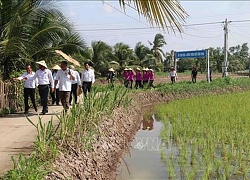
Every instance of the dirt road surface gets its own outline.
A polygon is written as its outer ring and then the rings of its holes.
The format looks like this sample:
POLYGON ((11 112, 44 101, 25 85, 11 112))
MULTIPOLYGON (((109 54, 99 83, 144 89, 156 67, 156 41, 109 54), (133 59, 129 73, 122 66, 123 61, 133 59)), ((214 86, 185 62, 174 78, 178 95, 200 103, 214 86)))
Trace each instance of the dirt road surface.
MULTIPOLYGON (((16 114, 12 114, 5 117, 0 118, 0 176, 4 175, 8 170, 13 168, 13 164, 11 160, 11 156, 17 157, 19 153, 28 155, 32 152, 33 148, 33 143, 35 140, 37 133, 35 127, 30 124, 22 112, 16 114)), ((55 114, 59 114, 62 110, 62 106, 49 106, 49 113, 45 115, 41 115, 43 123, 47 122, 51 119, 51 115, 56 120, 55 114)), ((38 116, 36 112, 31 112, 27 115, 36 125, 38 121, 38 116)), ((41 109, 38 109, 38 112, 41 112, 41 109)))

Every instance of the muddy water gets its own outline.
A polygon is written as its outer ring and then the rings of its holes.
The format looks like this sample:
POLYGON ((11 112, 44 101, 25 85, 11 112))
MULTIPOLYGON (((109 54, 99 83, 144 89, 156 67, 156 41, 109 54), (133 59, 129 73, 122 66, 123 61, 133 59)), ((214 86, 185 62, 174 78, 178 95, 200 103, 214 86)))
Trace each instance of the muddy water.
POLYGON ((118 170, 117 175, 117 180, 127 180, 132 179, 141 180, 148 179, 157 180, 161 180, 168 179, 166 168, 165 164, 161 160, 161 141, 159 137, 162 125, 161 122, 156 121, 153 115, 146 118, 144 117, 141 128, 137 133, 134 140, 131 145, 130 153, 124 156, 124 161, 118 170))

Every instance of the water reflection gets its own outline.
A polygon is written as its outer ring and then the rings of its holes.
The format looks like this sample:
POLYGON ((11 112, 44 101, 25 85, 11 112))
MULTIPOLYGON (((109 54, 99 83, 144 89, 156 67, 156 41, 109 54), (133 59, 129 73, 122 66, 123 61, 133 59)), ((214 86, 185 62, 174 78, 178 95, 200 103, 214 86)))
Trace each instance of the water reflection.
POLYGON ((136 179, 142 179, 142 180, 146 179, 159 180, 168 179, 166 168, 164 164, 161 160, 161 140, 159 137, 162 126, 161 122, 157 121, 153 114, 148 114, 143 116, 140 129, 137 133, 134 140, 131 145, 130 154, 125 155, 124 159, 126 164, 123 162, 117 173, 118 173, 117 179, 121 180, 136 179), (129 170, 128 172, 127 167, 129 170))

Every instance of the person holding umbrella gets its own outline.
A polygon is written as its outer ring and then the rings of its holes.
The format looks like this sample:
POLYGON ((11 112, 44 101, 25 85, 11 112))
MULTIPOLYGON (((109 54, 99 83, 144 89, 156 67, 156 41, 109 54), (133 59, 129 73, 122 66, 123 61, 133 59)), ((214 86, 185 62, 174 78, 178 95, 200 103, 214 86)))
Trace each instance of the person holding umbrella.
POLYGON ((31 77, 27 76, 22 79, 27 80, 31 80, 31 81, 36 79, 37 77, 38 81, 38 86, 40 98, 41 99, 42 111, 41 113, 44 115, 44 114, 48 113, 48 99, 49 89, 51 86, 51 92, 54 92, 54 82, 53 78, 52 73, 48 68, 47 70, 47 66, 44 60, 40 61, 35 63, 38 65, 39 70, 36 71, 35 75, 31 77))

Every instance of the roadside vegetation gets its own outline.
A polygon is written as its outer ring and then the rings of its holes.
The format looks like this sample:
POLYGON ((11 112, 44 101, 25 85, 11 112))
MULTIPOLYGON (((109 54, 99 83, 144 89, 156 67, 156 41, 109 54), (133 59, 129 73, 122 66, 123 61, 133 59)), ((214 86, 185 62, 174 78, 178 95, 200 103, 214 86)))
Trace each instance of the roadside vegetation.
POLYGON ((231 93, 216 95, 211 95, 199 96, 189 99, 184 99, 159 105, 157 108, 157 115, 161 118, 164 125, 161 133, 161 137, 164 145, 161 152, 162 158, 168 172, 169 179, 249 179, 250 142, 248 137, 250 124, 248 110, 250 108, 248 100, 250 97, 250 91, 231 93))
POLYGON ((84 152, 84 150, 92 147, 92 137, 100 133, 99 125, 102 121, 103 116, 108 116, 112 117, 112 113, 115 108, 124 107, 128 107, 131 101, 127 93, 127 90, 122 87, 117 87, 111 91, 110 89, 103 90, 95 87, 89 97, 82 102, 72 107, 69 114, 63 114, 52 116, 50 121, 44 125, 40 116, 39 121, 36 125, 27 117, 27 119, 37 130, 38 135, 34 144, 35 151, 28 157, 21 155, 17 159, 12 159, 13 161, 14 168, 7 173, 2 179, 6 180, 21 179, 43 179, 50 172, 51 168, 50 166, 53 161, 57 157, 58 153, 64 153, 66 154, 69 149, 76 148, 76 149, 81 148, 84 152))

